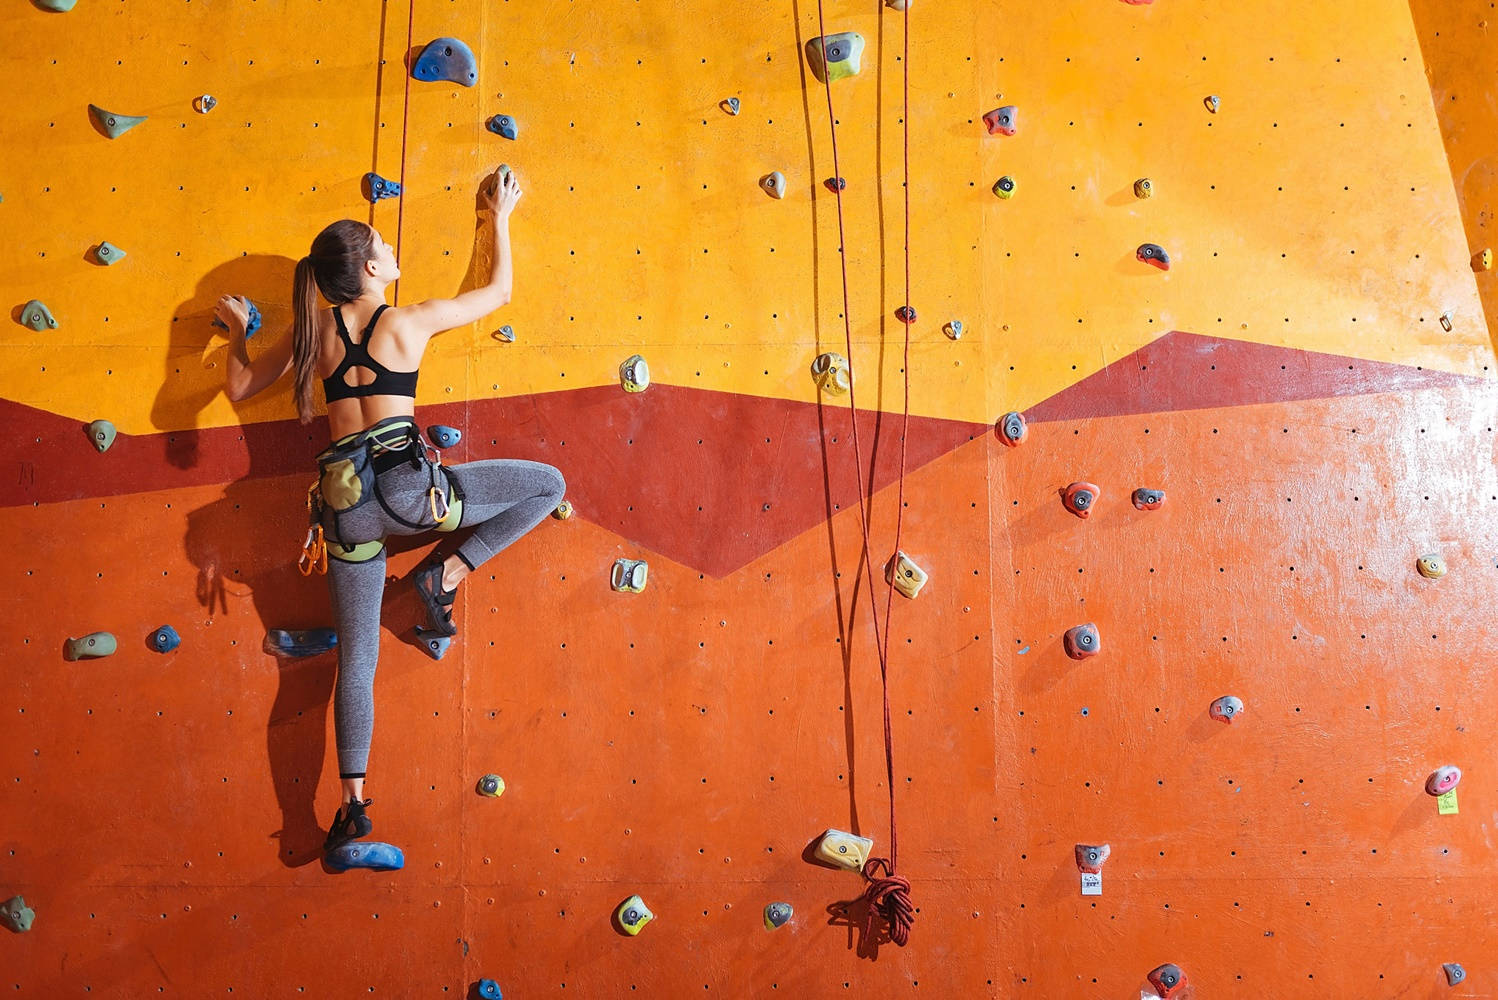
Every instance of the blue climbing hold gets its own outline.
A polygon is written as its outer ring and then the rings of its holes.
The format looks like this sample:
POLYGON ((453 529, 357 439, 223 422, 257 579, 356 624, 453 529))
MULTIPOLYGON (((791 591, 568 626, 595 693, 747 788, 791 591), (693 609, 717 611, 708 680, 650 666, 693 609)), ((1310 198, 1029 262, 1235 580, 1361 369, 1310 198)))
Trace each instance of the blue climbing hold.
POLYGON ((433 660, 442 660, 451 645, 452 637, 442 635, 435 630, 426 628, 419 625, 415 628, 419 645, 433 660))
POLYGON ((501 114, 496 114, 489 119, 486 124, 488 130, 505 138, 513 140, 518 139, 518 126, 512 116, 501 114))
POLYGON ((496 981, 489 979, 481 979, 478 984, 478 988, 479 996, 484 1000, 503 1000, 500 988, 496 981))
POLYGON ((476 57, 470 47, 459 39, 451 37, 440 37, 427 44, 412 66, 412 77, 426 81, 447 81, 470 87, 477 83, 476 57))
POLYGON ((97 126, 108 138, 113 139, 146 120, 146 116, 136 116, 126 115, 109 112, 95 105, 89 104, 88 109, 91 117, 97 126))
POLYGON ((455 446, 461 439, 461 430, 445 425, 431 425, 426 430, 427 436, 435 447, 443 449, 455 446))
POLYGON ((373 172, 369 172, 364 175, 365 197, 372 203, 386 198, 399 197, 402 191, 401 185, 397 182, 386 179, 373 172))
POLYGON ((336 647, 338 641, 336 631, 330 628, 318 629, 294 630, 272 629, 268 631, 263 644, 264 651, 271 655, 289 657, 304 657, 317 655, 330 651, 336 647))
POLYGON ((396 846, 382 842, 362 842, 352 841, 324 854, 324 860, 329 868, 341 872, 356 868, 364 868, 381 871, 398 870, 404 867, 404 853, 396 846))
POLYGON ((181 638, 174 628, 169 625, 163 625, 154 632, 150 638, 150 645, 157 653, 167 653, 177 648, 181 642, 181 638))
MULTIPOLYGON (((247 299, 249 314, 245 336, 247 340, 258 332, 262 325, 262 316, 256 305, 251 301, 247 299)), ((227 332, 228 326, 215 317, 212 321, 212 325, 227 332)))

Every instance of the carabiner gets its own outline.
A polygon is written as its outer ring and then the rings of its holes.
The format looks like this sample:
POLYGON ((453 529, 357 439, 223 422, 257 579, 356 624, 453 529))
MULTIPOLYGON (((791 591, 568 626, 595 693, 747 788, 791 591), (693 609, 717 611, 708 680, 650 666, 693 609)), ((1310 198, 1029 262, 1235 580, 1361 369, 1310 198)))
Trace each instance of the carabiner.
POLYGON ((303 576, 310 576, 314 570, 324 575, 327 573, 328 561, 327 549, 321 525, 310 526, 298 562, 298 568, 303 576))
POLYGON ((429 504, 434 522, 440 524, 444 522, 449 515, 451 508, 444 491, 435 485, 429 488, 429 504))

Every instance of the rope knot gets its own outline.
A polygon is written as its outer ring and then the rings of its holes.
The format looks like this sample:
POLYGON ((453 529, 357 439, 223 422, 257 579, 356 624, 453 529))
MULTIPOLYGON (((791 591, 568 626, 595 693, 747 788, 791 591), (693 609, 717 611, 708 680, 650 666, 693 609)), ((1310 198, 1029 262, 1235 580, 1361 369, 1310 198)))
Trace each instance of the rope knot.
POLYGON ((890 941, 903 948, 907 943, 914 918, 914 909, 909 896, 910 884, 907 879, 896 874, 890 861, 883 858, 870 858, 862 871, 868 882, 862 898, 867 902, 868 923, 864 932, 872 936, 875 914, 881 916, 888 926, 890 941))

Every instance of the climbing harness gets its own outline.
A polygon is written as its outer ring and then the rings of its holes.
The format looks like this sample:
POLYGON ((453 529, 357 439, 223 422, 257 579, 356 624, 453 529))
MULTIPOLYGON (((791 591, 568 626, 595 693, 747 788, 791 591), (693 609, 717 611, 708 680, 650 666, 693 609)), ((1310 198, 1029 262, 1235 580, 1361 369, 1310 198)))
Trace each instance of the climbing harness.
POLYGON ((464 494, 456 476, 442 467, 441 453, 423 439, 412 417, 398 416, 379 421, 364 431, 343 437, 317 456, 321 475, 307 490, 308 529, 297 564, 302 574, 326 573, 328 556, 347 562, 362 562, 374 557, 383 547, 383 538, 356 544, 342 541, 341 518, 374 499, 395 522, 414 530, 452 531, 460 522, 464 494), (377 481, 380 473, 407 463, 414 469, 428 468, 430 480, 426 493, 432 524, 413 523, 397 514, 388 503, 377 481), (331 544, 324 525, 331 516, 331 544))
MULTIPOLYGON (((882 636, 875 596, 869 521, 872 512, 866 508, 863 465, 854 390, 850 379, 848 393, 859 495, 859 509, 864 561, 883 689, 884 735, 889 797, 890 858, 870 858, 861 870, 868 882, 863 896, 868 908, 867 934, 874 932, 875 913, 884 919, 892 942, 903 947, 908 941, 914 917, 909 881, 895 873, 898 854, 888 675, 889 621, 895 588, 892 576, 887 591, 882 636)), ((899 553, 903 519, 906 446, 910 404, 910 327, 916 311, 910 306, 909 36, 909 3, 903 9, 904 35, 903 73, 904 217, 904 301, 898 313, 904 328, 904 404, 901 428, 895 551, 899 553)), ((845 228, 842 201, 843 185, 831 186, 837 206, 846 354, 851 361, 852 349, 845 228)), ((837 121, 832 102, 831 73, 822 80, 826 91, 833 160, 833 177, 843 178, 838 162, 837 121)), ((823 0, 818 0, 819 32, 826 38, 823 0)))

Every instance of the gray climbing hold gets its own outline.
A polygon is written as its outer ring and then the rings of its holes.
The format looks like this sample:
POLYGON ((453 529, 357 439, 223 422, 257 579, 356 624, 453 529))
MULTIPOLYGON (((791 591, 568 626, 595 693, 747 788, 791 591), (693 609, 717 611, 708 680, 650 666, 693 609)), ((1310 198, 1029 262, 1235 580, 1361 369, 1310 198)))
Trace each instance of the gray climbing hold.
POLYGON ((518 139, 518 126, 513 117, 503 114, 496 114, 489 119, 486 124, 488 130, 507 139, 514 140, 518 139))
POLYGON ((94 250, 95 259, 102 265, 111 265, 123 259, 127 256, 126 252, 107 241, 102 241, 94 250))
POLYGON ((1449 985, 1453 986, 1463 982, 1466 977, 1465 969, 1458 963, 1443 963, 1442 969, 1446 976, 1447 981, 1449 985))
POLYGON ((626 392, 633 393, 643 392, 650 386, 650 376, 648 364, 641 355, 636 354, 626 359, 620 366, 619 372, 622 386, 626 392))
POLYGON ((425 431, 429 439, 436 448, 443 449, 455 446, 461 439, 461 430, 445 425, 431 425, 425 431))
POLYGON ((264 651, 271 655, 285 657, 304 657, 317 655, 330 651, 336 647, 338 641, 336 631, 330 628, 295 630, 273 629, 268 631, 263 644, 264 651))
POLYGON ((739 114, 741 106, 739 97, 729 97, 720 102, 720 106, 725 112, 731 116, 735 116, 739 114))
POLYGON ((496 774, 490 773, 483 776, 479 781, 476 787, 477 792, 483 796, 497 798, 503 795, 506 786, 502 777, 496 774))
POLYGON ((1067 656, 1073 659, 1081 660, 1097 654, 1100 650, 1100 638, 1096 625, 1091 623, 1087 623, 1068 629, 1063 636, 1063 644, 1067 656))
POLYGON ((983 115, 983 119, 987 132, 991 135, 996 134, 1006 136, 1014 136, 1017 131, 1017 106, 1011 105, 991 110, 983 115))
POLYGON ((23 897, 15 895, 0 905, 0 923, 4 923, 6 927, 15 933, 25 933, 31 929, 35 916, 34 910, 26 905, 23 897))
POLYGON ((73 9, 77 0, 35 0, 36 5, 41 9, 53 12, 67 12, 73 9))
POLYGON ((89 438, 100 453, 107 451, 115 441, 117 434, 116 427, 109 421, 100 419, 91 422, 87 427, 87 431, 89 438))
POLYGON ((180 636, 171 625, 163 625, 154 632, 150 638, 150 644, 152 649, 159 653, 167 653, 177 648, 181 642, 180 636))
POLYGON ((1170 271, 1170 259, 1164 248, 1157 244, 1151 243, 1143 243, 1136 249, 1136 258, 1157 268, 1164 271, 1170 271))
POLYGON ((1108 859, 1111 853, 1111 848, 1109 844, 1094 845, 1076 844, 1074 848, 1074 858, 1079 872, 1095 874, 1100 873, 1102 867, 1108 859))
POLYGON ((494 338, 507 343, 511 343, 515 342, 515 334, 512 327, 507 324, 502 326, 492 334, 494 338))
POLYGON ((962 320, 953 319, 943 326, 943 331, 951 340, 958 340, 962 337, 964 330, 964 324, 962 320))
POLYGON ((443 659, 451 645, 452 637, 443 635, 433 630, 417 625, 415 629, 419 645, 425 653, 435 660, 443 659))
POLYGON ((107 632, 95 632, 80 638, 70 638, 65 642, 64 658, 69 661, 106 657, 116 652, 117 644, 115 636, 107 632))
POLYGON ((35 331, 42 332, 49 329, 57 329, 59 324, 46 305, 34 299, 29 301, 22 307, 21 322, 35 331))
POLYGON ((412 66, 411 74, 414 78, 425 81, 446 81, 470 87, 477 83, 477 70, 475 54, 467 44, 454 37, 440 37, 427 44, 412 66))
POLYGON ((1226 695, 1214 700, 1209 707, 1209 715, 1212 719, 1227 724, 1231 724, 1237 716, 1241 714, 1244 708, 1242 700, 1238 696, 1226 695))
POLYGON ((217 104, 216 98, 211 95, 204 94, 194 99, 193 105, 195 110, 201 114, 206 114, 214 109, 217 104))
POLYGON ((1016 447, 1026 439, 1027 433, 1027 422, 1021 413, 1017 411, 1010 411, 1001 418, 998 425, 998 430, 1001 441, 1007 446, 1016 447))
POLYGON ((1139 510, 1156 510, 1165 502, 1165 493, 1161 490, 1145 488, 1141 487, 1132 492, 1132 503, 1139 510))
POLYGON ((104 132, 110 139, 117 138, 127 131, 146 120, 148 116, 135 116, 112 113, 90 103, 88 107, 90 114, 98 128, 104 132))
POLYGON ((373 172, 368 172, 364 176, 365 197, 372 203, 386 198, 397 197, 401 195, 401 186, 398 182, 386 179, 373 172))
POLYGON ((791 904, 784 902, 772 902, 764 908, 764 925, 767 930, 777 929, 788 923, 793 915, 793 908, 791 904))
POLYGON ((1215 114, 1220 109, 1220 98, 1215 95, 1210 95, 1205 98, 1203 103, 1209 112, 1215 114))

